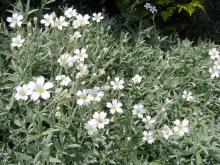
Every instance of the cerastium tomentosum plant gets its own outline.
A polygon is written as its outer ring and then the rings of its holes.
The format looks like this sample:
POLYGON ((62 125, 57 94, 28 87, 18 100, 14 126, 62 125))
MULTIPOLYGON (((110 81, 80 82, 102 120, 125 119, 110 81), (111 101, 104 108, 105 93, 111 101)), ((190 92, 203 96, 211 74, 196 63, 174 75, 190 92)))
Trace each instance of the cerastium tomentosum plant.
POLYGON ((134 37, 123 33, 118 38, 113 35, 109 27, 113 24, 108 18, 104 18, 102 13, 86 14, 80 14, 74 7, 64 8, 64 15, 58 16, 52 11, 44 14, 41 19, 28 20, 23 18, 23 13, 18 10, 5 20, 9 23, 10 32, 3 27, 1 31, 5 36, 4 48, 1 52, 4 65, 0 73, 1 93, 0 101, 1 105, 0 118, 0 144, 1 148, 0 156, 2 164, 46 164, 50 163, 71 164, 144 164, 153 163, 164 164, 214 164, 218 163, 219 145, 219 134, 218 130, 220 98, 219 93, 219 52, 217 47, 213 50, 214 44, 200 42, 193 46, 191 42, 184 40, 177 43, 164 50, 153 46, 145 40, 146 33, 142 32, 134 37))

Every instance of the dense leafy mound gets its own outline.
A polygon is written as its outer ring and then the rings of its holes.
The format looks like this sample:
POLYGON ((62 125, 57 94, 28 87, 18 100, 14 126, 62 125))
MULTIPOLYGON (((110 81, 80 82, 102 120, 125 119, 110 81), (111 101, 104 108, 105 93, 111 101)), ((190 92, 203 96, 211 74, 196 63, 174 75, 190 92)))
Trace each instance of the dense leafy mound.
POLYGON ((70 9, 65 11, 65 17, 56 17, 55 13, 44 15, 41 21, 36 19, 29 21, 24 13, 14 14, 12 18, 7 19, 12 30, 10 32, 2 23, 0 45, 1 49, 0 90, 0 133, 0 145, 1 149, 0 156, 2 164, 47 164, 51 163, 68 164, 193 164, 215 164, 220 162, 219 137, 219 128, 220 84, 217 78, 220 74, 218 61, 219 53, 217 49, 211 49, 216 45, 201 42, 195 45, 186 40, 173 44, 165 38, 156 38, 156 42, 151 28, 142 31, 134 37, 123 32, 119 37, 113 36, 111 28, 114 24, 109 20, 105 19, 100 23, 102 16, 95 13, 93 19, 86 15, 76 14, 74 10, 70 9))

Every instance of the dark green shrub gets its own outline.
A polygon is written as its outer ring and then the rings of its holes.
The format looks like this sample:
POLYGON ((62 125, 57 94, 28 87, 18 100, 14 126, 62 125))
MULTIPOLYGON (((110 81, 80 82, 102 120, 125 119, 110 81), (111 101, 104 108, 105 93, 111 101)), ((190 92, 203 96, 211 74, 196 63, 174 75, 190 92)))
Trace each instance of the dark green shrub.
MULTIPOLYGON (((179 1, 173 0, 152 0, 148 2, 156 5, 159 9, 159 15, 162 16, 163 20, 165 21, 173 15, 173 14, 182 12, 184 11, 190 15, 190 16, 198 9, 205 11, 204 2, 204 0, 183 0, 179 1)), ((147 14, 146 10, 144 10, 144 4, 147 2, 144 0, 135 0, 137 1, 129 0, 118 0, 116 1, 115 2, 115 6, 116 4, 118 10, 122 13, 128 13, 133 12, 133 13, 135 16, 135 18, 141 18, 147 14)), ((110 1, 108 0, 103 0, 102 3, 105 4, 105 2, 110 1)))
POLYGON ((183 0, 176 2, 178 1, 172 0, 153 0, 155 3, 156 4, 165 8, 160 11, 160 15, 161 15, 164 21, 165 21, 171 17, 175 12, 179 13, 183 11, 187 12, 190 16, 198 9, 205 11, 204 3, 203 0, 183 0))

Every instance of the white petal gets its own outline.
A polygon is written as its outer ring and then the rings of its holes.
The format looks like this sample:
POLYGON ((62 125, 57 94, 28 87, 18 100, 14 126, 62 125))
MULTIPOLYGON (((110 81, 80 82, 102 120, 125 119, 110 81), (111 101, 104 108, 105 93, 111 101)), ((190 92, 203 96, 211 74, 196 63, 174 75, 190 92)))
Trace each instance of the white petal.
POLYGON ((43 85, 45 80, 44 81, 44 77, 42 76, 38 77, 36 80, 36 84, 39 85, 43 85))
POLYGON ((82 99, 78 99, 77 102, 77 104, 81 106, 82 104, 83 106, 84 102, 82 99))
POLYGON ((184 119, 182 122, 183 127, 184 126, 188 126, 189 122, 187 119, 184 119))
POLYGON ((82 94, 82 91, 77 91, 76 95, 79 96, 83 95, 82 94))
POLYGON ((102 111, 101 113, 100 111, 100 116, 101 118, 105 118, 107 115, 107 113, 106 113, 102 111))
POLYGON ((18 92, 23 88, 21 86, 17 86, 16 89, 17 93, 18 92))
POLYGON ((104 122, 105 124, 109 124, 109 119, 105 119, 104 122))
POLYGON ((97 112, 96 111, 93 115, 94 120, 95 119, 98 119, 99 117, 99 113, 97 112))
POLYGON ((36 83, 32 81, 30 81, 27 85, 30 89, 34 90, 36 87, 36 83))
POLYGON ((189 132, 189 128, 188 127, 184 127, 184 129, 183 129, 185 133, 188 133, 189 132))
POLYGON ((112 108, 112 104, 111 103, 107 103, 106 105, 108 108, 112 108))
POLYGON ((175 125, 180 125, 180 120, 176 119, 174 122, 175 125))
POLYGON ((110 108, 110 113, 113 114, 115 113, 115 110, 111 109, 110 108))
POLYGON ((100 129, 104 128, 104 123, 98 123, 97 127, 100 129))
POLYGON ((38 99, 40 96, 40 94, 36 92, 33 92, 31 96, 31 99, 34 101, 38 100, 38 99))
POLYGON ((62 80, 63 76, 62 78, 62 75, 57 75, 55 79, 58 80, 56 81, 62 80))
POLYGON ((46 100, 46 99, 50 98, 50 93, 47 91, 45 91, 45 92, 41 94, 41 97, 46 100))
POLYGON ((49 82, 48 82, 44 84, 44 88, 47 89, 53 88, 54 87, 53 83, 49 82))
POLYGON ((7 22, 12 22, 12 17, 7 17, 7 22))
POLYGON ((123 110, 120 108, 119 107, 116 111, 119 113, 123 113, 123 110))
POLYGON ((178 134, 180 135, 178 136, 184 136, 185 132, 183 130, 179 130, 178 134))

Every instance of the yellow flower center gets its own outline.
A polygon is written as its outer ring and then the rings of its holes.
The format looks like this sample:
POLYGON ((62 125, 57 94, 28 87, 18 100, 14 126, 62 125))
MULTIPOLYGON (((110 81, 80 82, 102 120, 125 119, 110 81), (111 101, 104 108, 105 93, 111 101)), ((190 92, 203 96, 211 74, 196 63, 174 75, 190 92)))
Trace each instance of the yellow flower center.
POLYGON ((87 100, 87 96, 85 95, 83 96, 82 97, 83 100, 87 100))
POLYGON ((19 94, 22 96, 26 96, 27 95, 25 91, 22 90, 19 94))
POLYGON ((114 110, 118 109, 117 108, 116 105, 113 105, 112 108, 114 110))
POLYGON ((103 123, 105 121, 101 118, 99 118, 98 121, 98 123, 103 123))
POLYGON ((178 128, 181 132, 182 131, 184 127, 181 125, 179 125, 178 128))
POLYGON ((46 91, 44 87, 42 86, 38 86, 40 87, 37 87, 36 91, 39 93, 44 93, 46 91))

